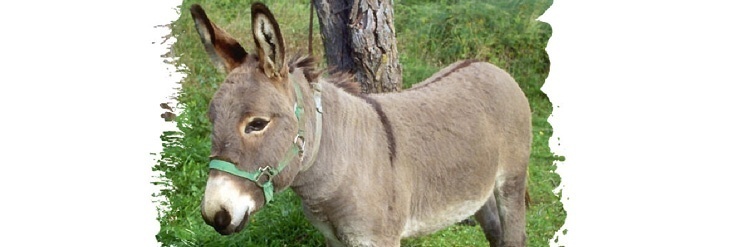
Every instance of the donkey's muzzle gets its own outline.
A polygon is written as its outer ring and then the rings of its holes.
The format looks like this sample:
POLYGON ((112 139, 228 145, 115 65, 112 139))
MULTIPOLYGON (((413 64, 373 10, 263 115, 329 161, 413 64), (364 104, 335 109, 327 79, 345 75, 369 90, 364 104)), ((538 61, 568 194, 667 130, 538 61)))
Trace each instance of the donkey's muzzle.
MULTIPOLYGON (((205 222, 221 234, 226 235, 242 230, 247 224, 250 214, 257 211, 258 202, 251 197, 252 192, 261 192, 260 188, 244 179, 242 179, 222 171, 211 169, 209 179, 208 179, 201 204, 201 213, 205 222)), ((257 199, 262 202, 262 195, 257 199)))

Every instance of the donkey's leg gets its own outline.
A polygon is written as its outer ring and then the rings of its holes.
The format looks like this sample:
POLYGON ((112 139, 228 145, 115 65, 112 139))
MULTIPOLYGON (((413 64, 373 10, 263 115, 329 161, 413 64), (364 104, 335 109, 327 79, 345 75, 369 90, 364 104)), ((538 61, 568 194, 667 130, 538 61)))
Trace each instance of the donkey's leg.
POLYGON ((498 179, 496 185, 496 194, 499 213, 503 230, 502 244, 498 246, 509 247, 522 247, 526 246, 526 235, 525 226, 526 222, 525 215, 526 211, 525 204, 526 174, 525 169, 518 169, 519 171, 513 173, 501 175, 498 179))
POLYGON ((387 237, 386 239, 382 240, 380 244, 376 245, 377 246, 396 247, 400 247, 401 243, 400 242, 400 237, 398 236, 396 237, 387 237))
POLYGON ((326 239, 326 247, 344 247, 345 245, 338 241, 329 239, 326 239))
POLYGON ((390 236, 380 236, 375 234, 371 234, 367 235, 359 234, 362 236, 346 236, 342 235, 340 238, 342 242, 346 244, 342 245, 337 246, 360 247, 400 247, 400 237, 398 236, 394 237, 390 236))
POLYGON ((306 205, 302 203, 301 205, 303 210, 303 212, 306 218, 315 228, 321 232, 324 237, 326 241, 326 247, 344 247, 345 245, 338 240, 334 233, 334 229, 331 223, 320 220, 316 217, 315 217, 311 211, 306 205))
POLYGON ((474 215, 476 220, 480 225, 483 230, 484 234, 486 238, 489 242, 491 247, 496 247, 500 246, 501 241, 502 237, 502 230, 495 196, 493 194, 488 200, 474 215))

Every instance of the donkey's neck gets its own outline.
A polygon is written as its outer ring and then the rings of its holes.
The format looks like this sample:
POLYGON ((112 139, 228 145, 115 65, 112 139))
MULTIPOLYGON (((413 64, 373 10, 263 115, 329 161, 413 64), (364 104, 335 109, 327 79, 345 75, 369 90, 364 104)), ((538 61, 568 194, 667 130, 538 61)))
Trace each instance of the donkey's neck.
POLYGON ((380 104, 376 102, 369 103, 365 98, 350 94, 330 83, 322 82, 323 122, 321 146, 312 166, 298 174, 291 186, 306 205, 314 205, 339 195, 335 194, 342 184, 353 182, 360 176, 377 172, 377 170, 390 167, 390 151, 388 147, 388 139, 384 125, 373 104, 380 104))

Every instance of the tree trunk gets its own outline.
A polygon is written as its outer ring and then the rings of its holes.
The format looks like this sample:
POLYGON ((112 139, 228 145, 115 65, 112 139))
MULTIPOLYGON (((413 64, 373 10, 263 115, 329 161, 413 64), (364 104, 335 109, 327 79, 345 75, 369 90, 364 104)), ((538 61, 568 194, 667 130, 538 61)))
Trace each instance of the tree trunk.
POLYGON ((318 15, 328 66, 340 70, 353 72, 356 80, 361 83, 363 93, 376 93, 398 91, 402 88, 402 69, 399 63, 396 38, 394 25, 392 0, 314 0, 316 11, 318 15))

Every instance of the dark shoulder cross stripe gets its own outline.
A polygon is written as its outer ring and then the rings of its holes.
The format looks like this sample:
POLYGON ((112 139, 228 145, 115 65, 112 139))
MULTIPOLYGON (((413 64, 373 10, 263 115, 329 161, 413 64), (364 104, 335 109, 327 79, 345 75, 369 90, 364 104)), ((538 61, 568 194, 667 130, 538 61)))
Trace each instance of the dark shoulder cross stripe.
POLYGON ((396 152, 396 146, 395 139, 391 123, 390 122, 383 110, 380 103, 375 100, 368 95, 362 94, 359 96, 362 98, 372 106, 378 115, 381 122, 385 130, 388 142, 389 156, 392 167, 395 156, 396 152))

